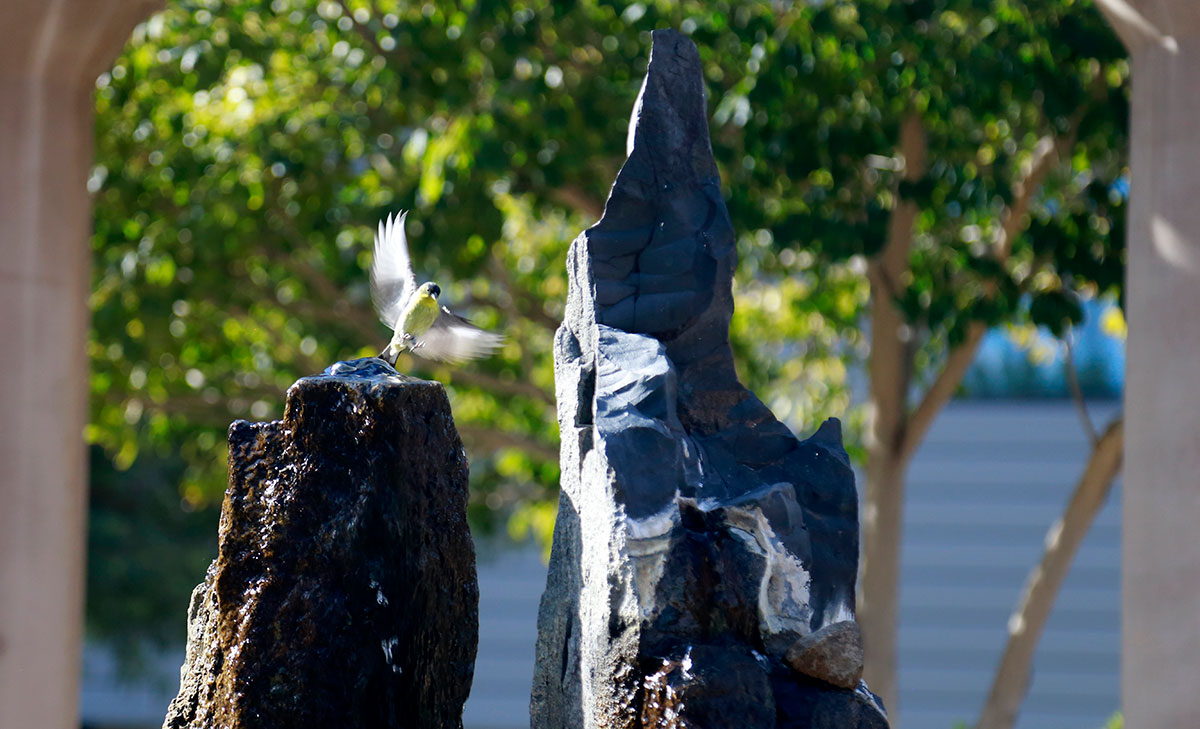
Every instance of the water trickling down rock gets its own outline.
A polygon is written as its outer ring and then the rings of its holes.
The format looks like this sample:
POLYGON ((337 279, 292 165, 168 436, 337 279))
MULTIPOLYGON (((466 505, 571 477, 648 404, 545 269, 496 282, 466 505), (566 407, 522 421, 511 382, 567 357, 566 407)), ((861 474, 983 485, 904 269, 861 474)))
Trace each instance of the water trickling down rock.
POLYGON ((403 376, 378 359, 370 358, 335 364, 322 375, 300 379, 288 391, 284 420, 267 423, 235 422, 230 429, 230 482, 221 514, 219 555, 193 594, 188 619, 188 646, 179 695, 171 704, 163 729, 263 729, 309 727, 458 729, 473 674, 478 632, 478 590, 473 546, 466 521, 467 463, 442 385, 403 376))
POLYGON ((710 148, 700 58, 693 43, 674 31, 655 31, 648 71, 631 120, 626 160, 612 188, 602 219, 573 242, 569 255, 570 284, 566 317, 555 340, 556 379, 562 446, 562 491, 546 590, 542 599, 531 710, 533 729, 672 727, 887 727, 882 707, 861 681, 861 653, 855 655, 854 591, 858 554, 857 503, 853 476, 835 419, 800 441, 737 379, 728 340, 736 241, 710 148), (830 656, 828 632, 850 650, 830 656))

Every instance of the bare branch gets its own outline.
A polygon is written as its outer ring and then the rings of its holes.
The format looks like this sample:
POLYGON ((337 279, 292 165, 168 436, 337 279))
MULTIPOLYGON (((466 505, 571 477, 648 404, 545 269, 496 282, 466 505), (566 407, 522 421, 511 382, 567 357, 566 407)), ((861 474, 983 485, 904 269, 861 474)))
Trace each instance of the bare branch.
POLYGON ((1121 467, 1123 448, 1123 419, 1118 415, 1108 426, 1093 448, 1087 464, 1062 515, 1048 530, 1040 564, 1031 571, 1016 609, 1008 622, 1009 637, 976 729, 1011 729, 1028 688, 1033 655, 1057 595, 1080 545, 1110 492, 1111 486, 1121 467))
MULTIPOLYGON (((322 270, 297 258, 296 252, 309 249, 304 236, 296 226, 294 219, 280 209, 278 217, 280 224, 279 230, 292 249, 291 253, 279 246, 267 244, 260 245, 253 251, 282 268, 303 282, 317 297, 317 301, 308 296, 302 301, 294 301, 286 307, 301 315, 339 327, 349 326, 366 342, 375 341, 381 334, 374 324, 376 317, 370 306, 353 303, 345 296, 345 292, 322 270)), ((277 184, 273 189, 278 198, 279 192, 277 184)))
POLYGON ((257 400, 280 401, 287 388, 277 388, 268 383, 254 388, 241 388, 230 395, 222 394, 216 402, 211 402, 199 393, 174 392, 163 402, 147 402, 145 408, 147 412, 154 412, 169 415, 182 415, 188 419, 189 424, 218 428, 227 427, 231 419, 251 417, 248 413, 234 414, 230 407, 230 402, 237 399, 247 402, 257 400))
MULTIPOLYGON (((1033 155, 1023 167, 1021 177, 1013 190, 1013 201, 1006 212, 1000 237, 994 250, 994 257, 1002 262, 1007 260, 1015 237, 1026 225, 1025 220, 1034 197, 1051 169, 1075 144, 1080 124, 1092 107, 1088 101, 1077 108, 1070 118, 1067 133, 1059 135, 1044 135, 1035 145, 1033 155)), ((1092 101, 1102 101, 1104 85, 1103 74, 1098 72, 1093 79, 1092 101)))
MULTIPOLYGON (((1079 109, 1072 118, 1069 132, 1056 139, 1046 135, 1036 144, 1033 156, 1024 167, 1022 178, 1014 187, 1014 199, 1004 216, 1004 223, 992 252, 993 258, 1002 263, 1008 260, 1014 239, 1027 224, 1027 214, 1034 198, 1049 172, 1063 154, 1074 145, 1078 127, 1087 109, 1086 105, 1079 109)), ((971 322, 965 340, 951 350, 942 369, 911 415, 904 433, 900 452, 902 458, 909 459, 919 446, 936 416, 952 397, 973 360, 986 329, 982 322, 971 322)), ((995 288, 989 286, 987 295, 992 296, 995 288)))
POLYGON ((1072 341, 1072 331, 1067 331, 1064 338, 1065 352, 1065 359, 1064 364, 1066 377, 1073 401, 1085 432, 1093 449, 1097 444, 1099 436, 1090 417, 1081 387, 1079 382, 1077 369, 1075 363, 1072 341))
POLYGON ((361 38, 373 48, 377 54, 385 58, 396 58, 396 55, 384 49, 376 36, 372 33, 368 27, 357 20, 345 0, 338 0, 339 4, 346 15, 351 21, 355 30, 361 38))
POLYGON ((549 197, 559 203, 591 218, 597 221, 604 213, 604 202, 595 198, 579 187, 574 185, 564 185, 549 190, 549 197))
POLYGON ((974 359, 978 347, 986 331, 986 325, 977 321, 970 323, 964 340, 951 350, 944 365, 908 420, 900 450, 901 458, 906 461, 913 455, 923 440, 933 422, 946 404, 950 401, 974 359))
POLYGON ((505 380, 490 374, 475 370, 461 369, 453 371, 452 384, 462 383, 492 392, 527 397, 553 407, 555 403, 554 395, 532 383, 518 380, 505 380))
POLYGON ((1015 238, 1026 226, 1026 219, 1035 195, 1040 188, 1047 175, 1063 154, 1074 145, 1078 126, 1083 114, 1077 111, 1068 133, 1059 137, 1043 136, 1036 144, 1031 159, 1023 166, 1021 178, 1013 188, 1013 202, 1006 211, 999 237, 993 250, 993 257, 1000 262, 1007 261, 1015 238))
POLYGON ((558 448, 522 434, 480 427, 467 424, 458 424, 457 428, 470 448, 479 452, 489 452, 504 448, 514 448, 524 451, 530 456, 544 460, 557 461, 559 456, 558 448))
POLYGON ((506 291, 514 303, 519 303, 520 307, 513 305, 504 306, 496 302, 488 302, 514 315, 521 316, 537 323, 552 332, 556 331, 561 322, 555 318, 546 313, 541 301, 530 292, 516 283, 508 270, 494 254, 488 261, 488 270, 491 275, 506 291))
POLYGON ((337 328, 351 328, 363 342, 386 342, 391 333, 381 333, 374 322, 372 312, 364 307, 355 305, 345 301, 331 302, 325 305, 320 302, 305 301, 297 299, 283 306, 284 309, 308 321, 316 321, 337 328))

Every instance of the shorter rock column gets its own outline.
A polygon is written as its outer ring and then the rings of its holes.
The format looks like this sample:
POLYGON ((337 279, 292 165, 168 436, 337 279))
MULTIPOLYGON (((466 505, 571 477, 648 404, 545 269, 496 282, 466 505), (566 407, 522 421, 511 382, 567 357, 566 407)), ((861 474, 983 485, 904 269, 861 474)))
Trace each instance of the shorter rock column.
POLYGON ((458 728, 472 679, 478 633, 478 589, 473 546, 466 520, 467 462, 442 385, 400 375, 376 358, 337 363, 320 375, 301 379, 288 390, 284 420, 266 423, 235 422, 230 429, 230 480, 220 519, 219 555, 193 594, 188 615, 188 645, 179 694, 170 705, 163 729, 218 727, 230 729, 312 727, 380 729, 385 727, 458 728))

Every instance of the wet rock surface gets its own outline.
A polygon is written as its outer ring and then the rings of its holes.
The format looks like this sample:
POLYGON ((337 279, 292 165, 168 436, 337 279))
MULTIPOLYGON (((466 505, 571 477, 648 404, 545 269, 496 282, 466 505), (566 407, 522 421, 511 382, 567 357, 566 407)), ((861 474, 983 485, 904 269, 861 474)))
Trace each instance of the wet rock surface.
POLYGON ((737 379, 728 339, 736 241, 710 148, 700 61, 695 45, 675 31, 655 31, 649 67, 631 122, 626 161, 615 181, 602 219, 573 242, 568 259, 570 283, 566 316, 555 340, 556 380, 562 447, 562 489, 547 587, 542 599, 531 710, 533 729, 656 727, 887 727, 882 708, 861 682, 852 690, 800 674, 785 662, 789 648, 827 626, 854 620, 854 589, 858 560, 857 499, 837 420, 828 421, 806 440, 799 440, 737 379))
POLYGON ((336 364, 321 375, 300 379, 289 389, 284 420, 267 423, 235 422, 230 429, 230 482, 221 514, 219 555, 193 594, 188 617, 188 646, 179 695, 170 705, 164 728, 385 727, 458 728, 471 683, 478 636, 478 593, 474 551, 466 520, 467 464, 442 385, 403 376, 375 357, 336 364))

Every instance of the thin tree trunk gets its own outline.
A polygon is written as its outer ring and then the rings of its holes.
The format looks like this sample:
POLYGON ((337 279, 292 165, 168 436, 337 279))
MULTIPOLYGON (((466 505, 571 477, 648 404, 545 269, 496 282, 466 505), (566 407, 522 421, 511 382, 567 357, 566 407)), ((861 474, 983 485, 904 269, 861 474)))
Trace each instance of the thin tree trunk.
POLYGON ((1043 558, 1030 574, 1016 610, 1009 619, 1009 638, 992 684, 988 699, 982 710, 976 729, 1011 729, 1028 689, 1033 655, 1058 593, 1079 547, 1104 503, 1121 465, 1123 449, 1123 421, 1119 416, 1106 429, 1093 448, 1086 467, 1062 515, 1048 530, 1043 558))
MULTIPOLYGON (((896 706, 895 676, 897 587, 904 493, 904 457, 902 451, 907 414, 907 394, 911 380, 912 360, 911 334, 895 301, 899 283, 907 265, 918 207, 914 201, 902 200, 892 212, 885 247, 868 265, 871 288, 871 348, 868 362, 870 385, 869 427, 867 433, 867 484, 862 517, 862 555, 858 618, 864 640, 865 678, 892 711, 896 706)), ((925 174, 927 140, 919 118, 911 115, 901 127, 899 150, 905 161, 904 180, 917 181, 925 174)))
MULTIPOLYGON (((862 519, 862 553, 858 617, 863 636, 866 680, 888 707, 893 729, 897 728, 896 635, 899 597, 899 574, 905 485, 907 466, 939 413, 950 400, 974 358, 987 328, 980 322, 970 324, 963 342, 951 349, 941 370, 910 415, 907 396, 911 383, 913 335, 893 301, 906 268, 918 206, 903 200, 892 213, 886 246, 868 266, 871 285, 871 351, 869 356, 870 404, 867 438, 867 490, 862 519)), ((991 255, 1001 264, 1008 259, 1013 239, 1027 224, 1027 215, 1032 199, 1052 167, 1073 142, 1084 108, 1074 116, 1069 133, 1057 138, 1047 136, 1040 140, 1023 170, 991 255)), ((919 119, 910 116, 901 128, 900 153, 906 160, 904 179, 915 182, 925 175, 927 140, 919 119)))
POLYGON ((868 453, 866 473, 866 489, 862 518, 863 540, 858 617, 863 640, 865 661, 864 677, 871 689, 883 699, 893 726, 896 726, 897 692, 896 672, 897 646, 896 633, 898 609, 899 579, 906 469, 895 461, 895 455, 879 449, 868 453))

